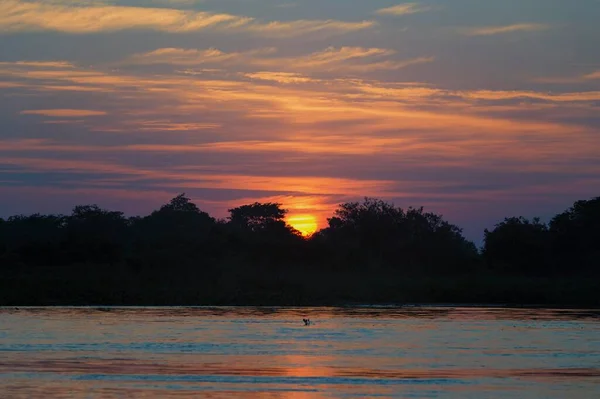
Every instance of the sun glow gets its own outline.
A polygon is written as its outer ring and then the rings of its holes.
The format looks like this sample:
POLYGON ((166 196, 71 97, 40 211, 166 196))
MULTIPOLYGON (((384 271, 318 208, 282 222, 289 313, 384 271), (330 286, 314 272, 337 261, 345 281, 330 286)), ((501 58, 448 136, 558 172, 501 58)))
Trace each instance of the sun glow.
POLYGON ((317 231, 317 221, 315 216, 308 214, 301 214, 299 215, 292 215, 287 219, 287 223, 297 230, 301 232, 303 236, 307 237, 311 235, 317 231))

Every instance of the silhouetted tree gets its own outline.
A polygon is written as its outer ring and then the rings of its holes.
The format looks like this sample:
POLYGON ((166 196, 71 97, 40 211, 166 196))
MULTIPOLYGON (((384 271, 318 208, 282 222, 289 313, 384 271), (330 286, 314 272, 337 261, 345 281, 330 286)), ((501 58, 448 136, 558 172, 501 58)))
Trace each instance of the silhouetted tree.
POLYGON ((443 220, 441 216, 424 212, 422 208, 410 208, 406 211, 393 205, 377 199, 365 198, 362 203, 353 202, 340 205, 332 218, 328 219, 329 227, 317 235, 315 239, 328 241, 338 260, 361 268, 386 266, 407 271, 430 270, 436 263, 438 268, 443 265, 450 270, 463 269, 471 264, 477 254, 475 246, 463 237, 461 229, 443 220))
POLYGON ((206 234, 214 224, 215 220, 208 213, 201 211, 184 193, 177 196, 158 210, 151 213, 145 220, 149 225, 151 229, 156 229, 163 233, 169 232, 184 235, 191 234, 196 236, 200 234, 206 234))
POLYGON ((256 232, 264 231, 270 229, 280 227, 285 227, 285 223, 284 219, 288 211, 281 208, 281 204, 275 203, 259 203, 257 202, 249 205, 244 205, 233 209, 229 209, 230 215, 229 219, 231 224, 236 227, 245 230, 256 232))
POLYGON ((288 212, 286 209, 281 208, 281 204, 275 203, 259 203, 257 202, 252 204, 230 209, 229 224, 235 232, 243 234, 249 234, 254 237, 262 239, 269 238, 274 240, 273 243, 292 237, 296 238, 302 235, 299 232, 285 222, 285 217, 288 212))
POLYGON ((153 250, 177 251, 181 253, 187 253, 200 250, 215 224, 215 220, 208 213, 201 211, 184 193, 175 197, 168 203, 144 218, 131 221, 137 234, 139 242, 148 249, 153 250))
POLYGON ((174 198, 146 217, 130 221, 134 243, 132 253, 128 261, 135 269, 148 268, 158 271, 164 271, 164 265, 168 263, 177 268, 199 268, 206 265, 209 259, 209 252, 214 250, 209 244, 209 238, 215 225, 215 220, 207 213, 202 211, 183 193, 174 198))
POLYGON ((401 224, 400 247, 404 244, 402 251, 407 253, 413 267, 416 266, 433 272, 456 273, 473 270, 477 265, 478 252, 474 244, 462 235, 462 229, 444 220, 441 215, 425 212, 422 208, 409 208, 405 215, 405 221, 401 224))
POLYGON ((377 199, 366 198, 362 203, 352 202, 341 204, 335 211, 333 217, 328 219, 328 227, 314 235, 314 241, 326 241, 325 248, 334 255, 335 263, 342 268, 364 268, 370 265, 380 266, 385 257, 384 250, 389 249, 399 222, 404 215, 403 211, 389 204, 377 199))
POLYGON ((74 261, 83 262, 99 262, 114 263, 122 259, 126 247, 127 231, 127 220, 122 212, 105 210, 95 205, 81 205, 74 208, 71 215, 66 218, 66 239, 70 254, 74 261))
POLYGON ((485 229, 484 234, 484 245, 483 254, 489 266, 494 269, 516 273, 531 273, 546 274, 551 271, 548 264, 550 244, 548 231, 548 227, 537 218, 530 221, 523 217, 511 217, 496 225, 492 231, 485 229))
POLYGON ((294 259, 294 254, 298 254, 300 245, 303 240, 300 233, 285 222, 285 217, 288 211, 284 209, 277 203, 255 203, 234 208, 229 210, 230 214, 228 226, 232 248, 243 254, 244 258, 250 261, 265 265, 280 262, 287 258, 294 259))
POLYGON ((205 212, 201 212, 199 208, 187 197, 186 198, 185 193, 182 193, 172 199, 169 203, 162 206, 158 212, 159 213, 171 212, 186 213, 191 215, 196 214, 203 214, 203 216, 209 216, 205 212))
POLYGON ((66 218, 61 215, 46 215, 34 214, 32 215, 18 215, 9 217, 7 221, 2 224, 0 241, 4 243, 4 253, 11 253, 26 264, 43 265, 55 264, 61 261, 59 246, 63 238, 65 222, 66 218))
POLYGON ((571 208, 554 217, 548 227, 538 219, 508 218, 486 233, 482 257, 473 244, 462 236, 462 230, 439 215, 416 208, 403 209, 381 200, 369 198, 340 205, 328 221, 328 226, 307 239, 285 222, 286 210, 276 203, 255 203, 231 209, 229 220, 215 220, 182 193, 147 216, 127 218, 120 212, 106 210, 94 205, 76 206, 70 215, 17 215, 0 221, 0 304, 287 304, 335 304, 351 302, 465 302, 581 304, 600 305, 597 293, 600 288, 596 275, 599 266, 600 197, 575 203, 571 208), (488 268, 478 267, 483 257, 488 268))
POLYGON ((569 270, 586 270, 592 272, 600 272, 600 196, 589 200, 576 201, 571 208, 551 219, 549 230, 552 235, 552 243, 553 253, 558 261, 564 265, 568 264, 569 270))
POLYGON ((0 217, 0 261, 2 258, 7 250, 6 240, 7 236, 6 231, 6 223, 4 219, 0 217))

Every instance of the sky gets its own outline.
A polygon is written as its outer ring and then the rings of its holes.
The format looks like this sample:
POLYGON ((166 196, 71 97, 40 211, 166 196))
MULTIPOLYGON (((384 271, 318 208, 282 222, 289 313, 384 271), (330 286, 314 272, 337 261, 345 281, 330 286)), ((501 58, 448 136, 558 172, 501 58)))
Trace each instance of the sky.
POLYGON ((539 216, 546 220, 576 201, 600 195, 600 9, 600 0, 435 0, 419 2, 375 0, 0 0, 0 217, 36 213, 69 213, 74 205, 93 203, 131 215, 146 215, 182 191, 213 217, 226 217, 229 208, 254 202, 279 202, 290 211, 290 223, 303 230, 325 227, 337 204, 377 196, 402 208, 423 206, 464 228, 465 236, 480 243, 484 229, 509 216, 539 216))

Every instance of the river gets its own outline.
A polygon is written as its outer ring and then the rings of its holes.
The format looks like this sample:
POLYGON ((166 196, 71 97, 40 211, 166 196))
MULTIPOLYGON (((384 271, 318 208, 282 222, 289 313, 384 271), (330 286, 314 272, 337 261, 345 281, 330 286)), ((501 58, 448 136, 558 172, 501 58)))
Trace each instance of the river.
POLYGON ((412 306, 408 307, 294 308, 231 307, 96 308, 92 307, 0 308, 0 398, 178 398, 185 397, 266 399, 345 398, 418 398, 571 399, 600 397, 600 311, 412 306), (309 317, 314 324, 306 327, 301 319, 309 317))

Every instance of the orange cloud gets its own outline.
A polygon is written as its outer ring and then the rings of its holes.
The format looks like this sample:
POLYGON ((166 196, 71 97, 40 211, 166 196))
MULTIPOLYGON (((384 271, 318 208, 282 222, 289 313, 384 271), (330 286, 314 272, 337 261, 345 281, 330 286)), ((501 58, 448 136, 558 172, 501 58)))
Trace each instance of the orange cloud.
POLYGON ((227 53, 215 48, 211 48, 203 50, 176 48, 162 48, 149 52, 140 54, 136 54, 129 58, 125 63, 130 64, 143 64, 147 65, 152 64, 192 65, 211 64, 211 63, 230 64, 234 63, 239 64, 247 62, 253 57, 261 55, 271 54, 277 51, 275 48, 267 48, 235 53, 227 53))
POLYGON ((388 15, 399 16, 423 12, 431 10, 431 7, 424 6, 420 6, 419 3, 407 3, 380 9, 375 12, 376 14, 383 15, 388 15))
POLYGON ((1 82, 0 80, 0 88, 14 88, 23 87, 24 85, 20 83, 14 82, 1 82))
POLYGON ((464 33, 469 36, 486 36, 518 32, 530 32, 546 30, 550 28, 549 25, 533 23, 519 23, 521 24, 516 24, 501 26, 493 26, 470 28, 463 29, 464 33))
POLYGON ((465 98, 469 98, 483 100, 502 100, 523 98, 527 98, 555 102, 567 102, 590 101, 596 101, 600 100, 600 91, 592 91, 569 93, 558 93, 554 94, 529 91, 500 91, 478 90, 480 91, 464 92, 457 93, 465 98))
POLYGON ((172 122, 167 120, 134 120, 126 122, 128 125, 132 125, 135 129, 142 131, 192 131, 210 129, 216 129, 221 127, 221 125, 216 123, 177 122, 172 122))
POLYGON ((21 115, 39 115, 51 117, 74 117, 97 116, 102 116, 108 114, 103 111, 88 110, 78 109, 47 109, 45 110, 29 110, 21 111, 21 115))
POLYGON ((358 73, 375 71, 382 70, 396 70, 404 68, 409 66, 416 65, 433 62, 436 59, 433 57, 421 57, 417 58, 400 61, 386 61, 373 63, 350 65, 340 68, 345 71, 358 73))
POLYGON ((286 22, 260 22, 253 18, 222 13, 180 10, 168 8, 156 8, 108 5, 89 3, 65 4, 34 1, 4 0, 0 4, 0 31, 16 32, 49 30, 74 34, 85 34, 133 29, 149 29, 172 33, 181 33, 212 29, 249 32, 262 35, 293 36, 309 33, 337 33, 354 31, 369 28, 375 24, 371 21, 349 22, 330 20, 301 20, 286 22))
POLYGON ((76 66, 70 62, 62 61, 17 61, 15 62, 0 62, 0 67, 5 66, 29 67, 36 68, 61 68, 59 69, 68 68, 73 68, 76 66))
POLYGON ((600 70, 598 71, 596 71, 589 74, 584 75, 584 79, 591 80, 600 79, 600 70))
POLYGON ((299 63, 301 68, 304 67, 316 67, 348 61, 350 60, 374 57, 386 56, 394 54, 393 50, 377 48, 347 47, 336 48, 334 47, 329 47, 323 51, 314 53, 306 57, 297 57, 290 60, 291 61, 299 63))
POLYGON ((263 141, 254 140, 246 141, 231 141, 194 145, 154 145, 150 144, 134 145, 127 147, 133 150, 142 151, 189 152, 255 152, 264 153, 273 152, 278 153, 285 152, 333 154, 358 155, 381 153, 387 151, 402 152, 410 149, 410 139, 396 138, 358 137, 347 137, 334 135, 317 137, 307 136, 297 137, 291 140, 263 141))
POLYGON ((8 31, 51 30, 72 33, 90 33, 128 29, 153 29, 171 32, 182 32, 200 30, 223 23, 232 24, 248 23, 251 19, 225 14, 214 14, 202 12, 188 12, 172 9, 146 8, 136 7, 96 5, 86 6, 72 6, 57 4, 45 4, 41 2, 33 2, 14 0, 4 0, 0 6, 0 27, 8 31))
POLYGON ((156 64, 189 65, 217 64, 224 66, 234 66, 267 68, 290 71, 337 72, 351 72, 356 73, 383 70, 396 70, 412 65, 435 61, 433 57, 420 57, 412 59, 399 60, 373 61, 383 57, 389 57, 396 54, 394 50, 378 48, 346 47, 329 47, 324 50, 301 56, 289 57, 277 57, 277 50, 273 48, 266 48, 243 52, 233 53, 226 53, 216 49, 197 50, 193 49, 169 48, 164 48, 141 54, 136 54, 124 62, 128 64, 156 64))
POLYGON ((42 85, 35 88, 41 91, 56 92, 99 92, 104 92, 109 91, 105 88, 102 88, 89 86, 79 85, 58 85, 42 85))
POLYGON ((249 73, 243 75, 249 78, 260 80, 271 81, 288 84, 293 83, 302 83, 317 82, 318 80, 307 77, 296 73, 282 72, 273 72, 261 71, 263 72, 249 73))
POLYGON ((577 76, 565 77, 548 77, 536 78, 532 81, 539 83, 562 84, 585 83, 594 80, 600 79, 600 69, 599 71, 595 71, 588 74, 581 75, 577 76))
POLYGON ((362 30, 370 28, 377 24, 372 21, 349 22, 332 20, 298 20, 289 22, 280 22, 278 21, 266 23, 256 23, 245 26, 244 30, 249 32, 256 33, 267 36, 282 37, 287 37, 296 36, 300 34, 317 33, 322 34, 330 32, 333 33, 344 33, 362 30))
POLYGON ((55 124, 59 125, 64 124, 77 124, 82 123, 85 121, 83 120, 48 120, 43 122, 45 124, 55 124))

